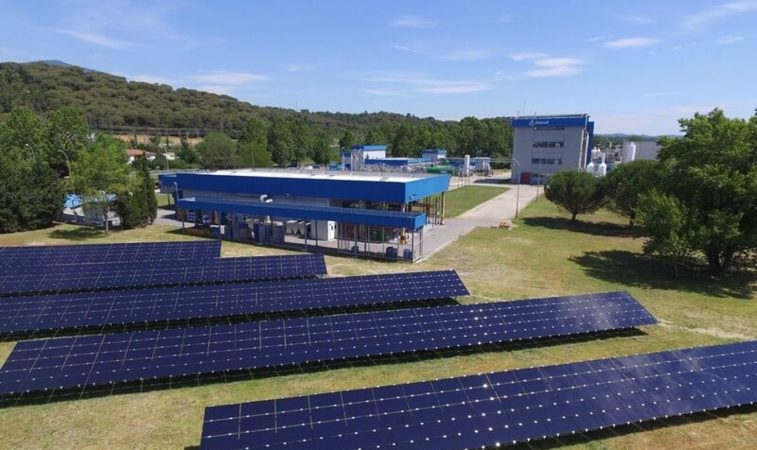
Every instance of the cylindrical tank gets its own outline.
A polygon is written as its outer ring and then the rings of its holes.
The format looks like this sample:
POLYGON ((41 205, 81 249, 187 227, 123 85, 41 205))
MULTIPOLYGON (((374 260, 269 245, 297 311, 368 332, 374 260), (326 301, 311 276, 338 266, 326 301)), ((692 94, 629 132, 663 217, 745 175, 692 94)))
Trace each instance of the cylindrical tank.
POLYGON ((599 148, 595 147, 594 147, 591 152, 591 158, 592 160, 597 159, 600 157, 601 151, 599 148))
POLYGON ((633 161, 635 159, 636 151, 636 146, 634 142, 630 141, 626 141, 623 145, 622 152, 622 161, 624 163, 633 161))
POLYGON ((463 175, 465 176, 469 176, 470 174, 470 155, 465 154, 464 159, 463 175))
POLYGON ((595 174, 595 165, 593 161, 590 161, 588 165, 586 167, 586 172, 593 175, 595 174))
POLYGON ((602 153, 601 159, 601 163, 599 164, 597 172, 597 176, 602 177, 606 176, 607 170, 607 165, 605 162, 606 154, 602 153))

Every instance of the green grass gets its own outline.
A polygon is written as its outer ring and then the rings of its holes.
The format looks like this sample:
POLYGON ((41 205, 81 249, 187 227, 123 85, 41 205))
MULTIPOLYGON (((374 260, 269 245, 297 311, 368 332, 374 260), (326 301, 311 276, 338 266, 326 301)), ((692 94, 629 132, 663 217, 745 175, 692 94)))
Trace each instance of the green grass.
POLYGON ((472 208, 505 192, 508 188, 489 186, 479 186, 470 185, 446 192, 446 212, 445 216, 450 218, 455 217, 472 208))
MULTIPOLYGON (((716 277, 697 273, 684 273, 676 279, 671 268, 641 255, 642 240, 628 231, 625 219, 605 211, 590 216, 579 216, 580 224, 568 225, 566 215, 542 199, 526 208, 514 230, 478 228, 421 263, 413 265, 327 257, 329 272, 336 275, 456 268, 473 295, 464 303, 626 289, 660 320, 660 325, 644 327, 641 335, 567 342, 563 344, 491 351, 377 365, 362 365, 319 372, 286 374, 274 377, 11 408, 0 410, 1 448, 179 448, 198 445, 205 406, 414 381, 508 369, 729 342, 757 338, 757 308, 754 273, 716 277)), ((684 418, 667 422, 676 426, 640 425, 635 433, 617 434, 612 431, 564 441, 569 447, 605 449, 688 448, 752 448, 757 429, 757 412, 712 415, 710 420, 684 418)), ((164 227, 153 227, 143 230, 131 230, 93 238, 97 242, 187 238, 164 227)), ((57 230, 71 230, 69 225, 53 229, 0 237, 0 245, 21 242, 24 238, 40 243, 81 242, 50 236, 57 230)), ((224 243, 224 255, 272 254, 285 252, 242 244, 224 243)), ((0 363, 11 349, 14 343, 0 343, 0 363)))

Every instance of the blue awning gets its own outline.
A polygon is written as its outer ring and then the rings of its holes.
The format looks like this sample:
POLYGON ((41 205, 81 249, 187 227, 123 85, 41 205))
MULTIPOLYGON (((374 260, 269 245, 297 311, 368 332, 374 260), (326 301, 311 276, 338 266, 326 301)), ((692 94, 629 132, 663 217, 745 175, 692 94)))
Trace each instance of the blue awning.
POLYGON ((186 198, 178 200, 178 209, 191 209, 209 212, 213 211, 254 216, 269 216, 294 220, 317 220, 332 221, 353 224, 405 228, 415 230, 423 227, 426 222, 426 215, 422 213, 336 207, 251 202, 247 203, 237 202, 220 202, 212 200, 186 198))

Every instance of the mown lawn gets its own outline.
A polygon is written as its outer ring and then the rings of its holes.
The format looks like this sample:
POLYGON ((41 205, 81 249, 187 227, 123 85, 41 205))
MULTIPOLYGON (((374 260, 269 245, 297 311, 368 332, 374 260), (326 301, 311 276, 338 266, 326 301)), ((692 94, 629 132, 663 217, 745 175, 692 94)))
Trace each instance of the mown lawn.
MULTIPOLYGON (((327 257, 329 272, 336 275, 445 268, 456 268, 473 295, 461 300, 467 303, 529 297, 627 289, 661 321, 660 325, 645 327, 639 335, 562 342, 557 344, 473 353, 376 365, 362 364, 325 371, 285 374, 266 378, 28 406, 0 409, 0 448, 180 448, 199 445, 204 406, 430 379, 491 371, 753 339, 757 339, 757 308, 754 273, 719 277, 687 273, 675 278, 670 267, 641 256, 641 240, 625 227, 625 220, 607 211, 579 218, 583 222, 570 226, 566 215, 542 199, 524 210, 515 230, 477 229, 421 263, 413 265, 327 257)), ((663 422, 671 427, 644 423, 619 433, 612 430, 536 446, 562 444, 575 448, 642 449, 653 448, 753 448, 757 430, 757 412, 753 409, 731 414, 702 415, 663 422)), ((186 238, 162 226, 114 233, 107 237, 93 237, 96 242, 186 238)), ((24 241, 67 243, 65 236, 75 235, 68 225, 53 229, 0 237, 0 245, 24 241)), ((224 243, 224 255, 270 254, 283 252, 240 244, 224 243)), ((1 343, 0 363, 11 349, 14 343, 1 343)))
POLYGON ((449 191, 445 194, 446 198, 446 217, 455 217, 472 208, 505 192, 509 188, 496 186, 480 186, 470 185, 449 191))

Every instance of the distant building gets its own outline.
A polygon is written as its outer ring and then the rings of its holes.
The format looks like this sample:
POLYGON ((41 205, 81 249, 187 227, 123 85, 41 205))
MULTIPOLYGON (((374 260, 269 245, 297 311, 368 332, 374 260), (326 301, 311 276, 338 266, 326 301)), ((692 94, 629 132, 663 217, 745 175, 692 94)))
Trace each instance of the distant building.
POLYGON ((446 149, 424 149, 421 153, 421 160, 429 162, 438 162, 438 161, 446 158, 448 153, 446 149))
POLYGON ((656 160, 658 156, 658 153, 661 148, 661 146, 654 141, 636 141, 635 144, 636 148, 635 159, 656 160))
POLYGON ((155 153, 139 149, 130 148, 125 151, 127 155, 129 164, 133 163, 136 159, 143 157, 149 161, 153 161, 156 157, 155 153))
POLYGON ((519 164, 513 164, 513 182, 525 184, 543 184, 555 173, 566 170, 579 170, 585 167, 590 156, 589 150, 593 147, 594 122, 590 121, 588 113, 587 114, 518 117, 512 120, 513 133, 513 156, 519 164))
POLYGON ((341 152, 341 166, 346 170, 359 170, 364 164, 366 160, 375 159, 381 159, 386 158, 386 153, 387 145, 354 145, 351 150, 341 152))

